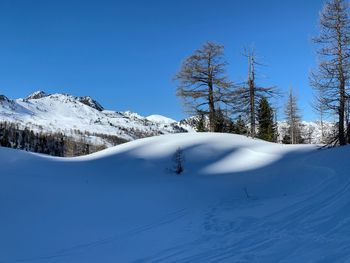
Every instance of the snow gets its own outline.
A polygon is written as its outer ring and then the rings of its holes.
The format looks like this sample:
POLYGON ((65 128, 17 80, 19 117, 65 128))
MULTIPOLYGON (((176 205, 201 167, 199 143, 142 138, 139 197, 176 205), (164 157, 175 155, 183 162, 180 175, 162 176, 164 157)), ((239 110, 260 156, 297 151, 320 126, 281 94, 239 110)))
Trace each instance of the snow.
POLYGON ((86 156, 71 158, 57 158, 0 147, 0 165, 2 169, 0 176, 0 262, 214 262, 349 262, 350 209, 349 146, 328 150, 318 150, 316 146, 292 146, 273 144, 236 135, 199 133, 189 133, 153 137, 134 141, 86 156), (185 171, 179 177, 170 171, 173 166, 172 157, 178 147, 183 150, 185 171))
POLYGON ((166 124, 175 123, 176 121, 172 119, 161 115, 157 115, 155 114, 156 115, 151 115, 145 118, 147 119, 154 122, 164 123, 166 124))

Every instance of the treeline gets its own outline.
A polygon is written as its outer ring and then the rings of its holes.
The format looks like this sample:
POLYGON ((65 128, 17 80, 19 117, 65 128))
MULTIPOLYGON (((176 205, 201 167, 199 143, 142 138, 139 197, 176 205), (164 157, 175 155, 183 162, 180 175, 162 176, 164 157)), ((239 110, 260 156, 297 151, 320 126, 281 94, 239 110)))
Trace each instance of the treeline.
MULTIPOLYGON (((262 118, 263 114, 258 114, 262 117, 258 117, 257 126, 258 131, 256 137, 267 141, 288 144, 315 144, 331 142, 336 133, 336 127, 331 128, 331 124, 329 122, 324 130, 321 129, 321 124, 319 121, 314 123, 301 123, 291 131, 290 125, 286 121, 278 122, 273 121, 262 118), (292 131, 294 135, 290 135, 292 131), (293 137, 294 143, 292 140, 293 137)), ((229 133, 249 136, 249 128, 240 115, 234 121, 230 118, 222 114, 222 111, 219 111, 219 116, 215 125, 215 132, 229 133)), ((198 115, 184 120, 179 123, 193 127, 194 127, 197 132, 208 132, 210 131, 208 118, 204 115, 198 115)))
POLYGON ((6 147, 18 149, 57 156, 64 156, 64 136, 59 133, 49 135, 40 133, 35 133, 31 130, 27 129, 20 129, 19 126, 12 123, 4 122, 0 122, 0 145, 6 147))
MULTIPOLYGON (((223 110, 219 109, 215 114, 214 119, 214 124, 210 127, 210 122, 208 118, 202 113, 191 120, 193 121, 186 121, 195 128, 197 132, 210 132, 212 127, 212 132, 229 133, 244 135, 250 135, 250 130, 246 123, 239 115, 236 120, 232 120, 223 110)), ((257 124, 259 128, 256 137, 260 138, 264 140, 273 142, 277 142, 278 137, 278 133, 277 124, 273 119, 273 115, 272 111, 267 102, 264 98, 260 103, 258 111, 258 115, 257 124)))
MULTIPOLYGON (((208 132, 218 132, 222 131, 219 124, 222 109, 226 109, 224 115, 230 126, 235 123, 241 118, 248 130, 247 134, 252 137, 258 137, 270 141, 276 141, 275 126, 277 118, 277 105, 271 106, 272 99, 280 98, 281 94, 276 87, 259 85, 257 78, 257 68, 261 65, 252 49, 245 50, 244 55, 248 61, 247 79, 242 84, 231 81, 227 73, 227 62, 224 56, 224 45, 212 42, 207 42, 190 56, 185 59, 174 79, 178 81, 177 90, 177 95, 183 99, 186 109, 191 115, 206 116, 208 120, 208 132)), ((349 4, 344 0, 329 0, 325 5, 320 14, 320 35, 313 40, 318 45, 319 67, 310 74, 310 84, 316 92, 314 107, 320 115, 321 126, 325 118, 337 118, 335 126, 337 130, 332 139, 324 135, 322 126, 322 141, 336 145, 344 145, 350 143, 350 92, 349 88, 350 74, 350 25, 349 4)), ((302 142, 301 131, 301 115, 297 105, 297 99, 292 89, 290 89, 284 108, 284 119, 288 123, 287 133, 282 142, 294 144, 302 142)), ((201 126, 196 128, 201 131, 201 126)))
POLYGON ((101 138, 113 145, 124 143, 126 140, 114 136, 99 134, 93 134, 83 133, 77 134, 79 139, 67 136, 61 133, 51 133, 35 132, 26 128, 22 128, 17 124, 6 122, 0 122, 0 146, 7 147, 55 156, 67 157, 84 155, 99 151, 106 148, 105 144, 98 145, 89 142, 86 138, 93 136, 101 138))

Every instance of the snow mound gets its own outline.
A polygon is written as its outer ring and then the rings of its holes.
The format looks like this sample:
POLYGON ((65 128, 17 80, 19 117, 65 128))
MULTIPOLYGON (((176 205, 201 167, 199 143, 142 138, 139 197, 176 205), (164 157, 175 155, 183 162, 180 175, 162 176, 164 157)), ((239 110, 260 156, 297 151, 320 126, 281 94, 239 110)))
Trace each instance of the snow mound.
POLYGON ((348 243, 350 234, 350 185, 348 157, 350 153, 350 147, 319 151, 315 146, 292 146, 273 144, 236 135, 197 133, 160 136, 138 140, 111 148, 88 156, 73 158, 56 158, 4 148, 0 148, 0 210, 3 214, 0 218, 0 262, 204 262, 346 262, 350 254, 348 243), (175 174, 173 156, 178 148, 182 148, 184 172, 181 176, 175 174))

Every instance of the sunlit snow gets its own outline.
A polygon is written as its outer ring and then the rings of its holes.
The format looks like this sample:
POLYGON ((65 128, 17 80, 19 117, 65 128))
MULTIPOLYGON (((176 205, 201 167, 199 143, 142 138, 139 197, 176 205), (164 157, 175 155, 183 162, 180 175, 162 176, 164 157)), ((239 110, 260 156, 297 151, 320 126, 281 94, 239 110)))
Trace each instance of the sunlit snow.
POLYGON ((74 158, 57 158, 0 147, 0 164, 2 168, 0 176, 0 262, 187 262, 347 262, 350 254, 349 242, 350 230, 350 183, 348 159, 350 148, 345 147, 328 150, 318 150, 316 146, 290 146, 274 144, 235 135, 221 134, 194 133, 161 136, 138 140, 87 156, 74 158), (173 156, 177 148, 183 149, 184 174, 176 175, 173 171, 173 156))

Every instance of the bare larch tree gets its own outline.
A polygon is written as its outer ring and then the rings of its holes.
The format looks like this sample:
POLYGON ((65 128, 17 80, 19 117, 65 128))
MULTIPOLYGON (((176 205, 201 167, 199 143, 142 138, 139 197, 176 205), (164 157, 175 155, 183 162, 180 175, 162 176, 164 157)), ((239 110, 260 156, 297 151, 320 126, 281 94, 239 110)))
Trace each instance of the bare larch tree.
POLYGON ((245 115, 249 120, 250 132, 250 136, 255 137, 256 135, 256 127, 257 107, 258 103, 263 97, 268 98, 278 94, 278 93, 275 87, 261 87, 256 84, 256 65, 262 65, 257 62, 255 53, 252 48, 248 50, 246 50, 244 55, 248 58, 248 74, 247 81, 237 88, 233 96, 233 104, 234 112, 245 115))
POLYGON ((183 98, 188 111, 192 114, 203 113, 209 116, 209 129, 211 132, 215 132, 215 121, 216 111, 220 104, 225 101, 226 95, 232 86, 231 82, 226 75, 226 69, 227 63, 224 58, 224 46, 211 42, 206 42, 201 48, 195 51, 193 55, 189 56, 183 63, 180 70, 174 78, 180 82, 177 88, 177 95, 182 98, 183 98))
POLYGON ((324 100, 324 96, 322 96, 322 91, 319 90, 317 95, 316 93, 315 97, 314 95, 314 99, 312 103, 312 106, 315 112, 316 112, 319 114, 321 130, 321 141, 322 143, 326 143, 325 137, 325 133, 324 122, 326 115, 326 109, 324 100))
POLYGON ((288 127, 288 134, 290 138, 290 143, 293 144, 297 144, 300 142, 301 134, 301 128, 300 126, 301 122, 300 111, 297 105, 297 101, 296 97, 293 93, 293 89, 291 88, 290 88, 288 96, 288 98, 285 110, 285 114, 288 127))
POLYGON ((318 93, 318 100, 321 100, 325 111, 329 112, 337 116, 338 120, 338 130, 336 140, 340 145, 346 145, 345 124, 345 109, 348 98, 347 93, 347 86, 349 78, 350 40, 350 27, 348 9, 348 3, 343 0, 328 0, 320 14, 320 35, 313 41, 320 46, 317 51, 319 58, 319 64, 317 69, 310 75, 311 84, 318 93))

